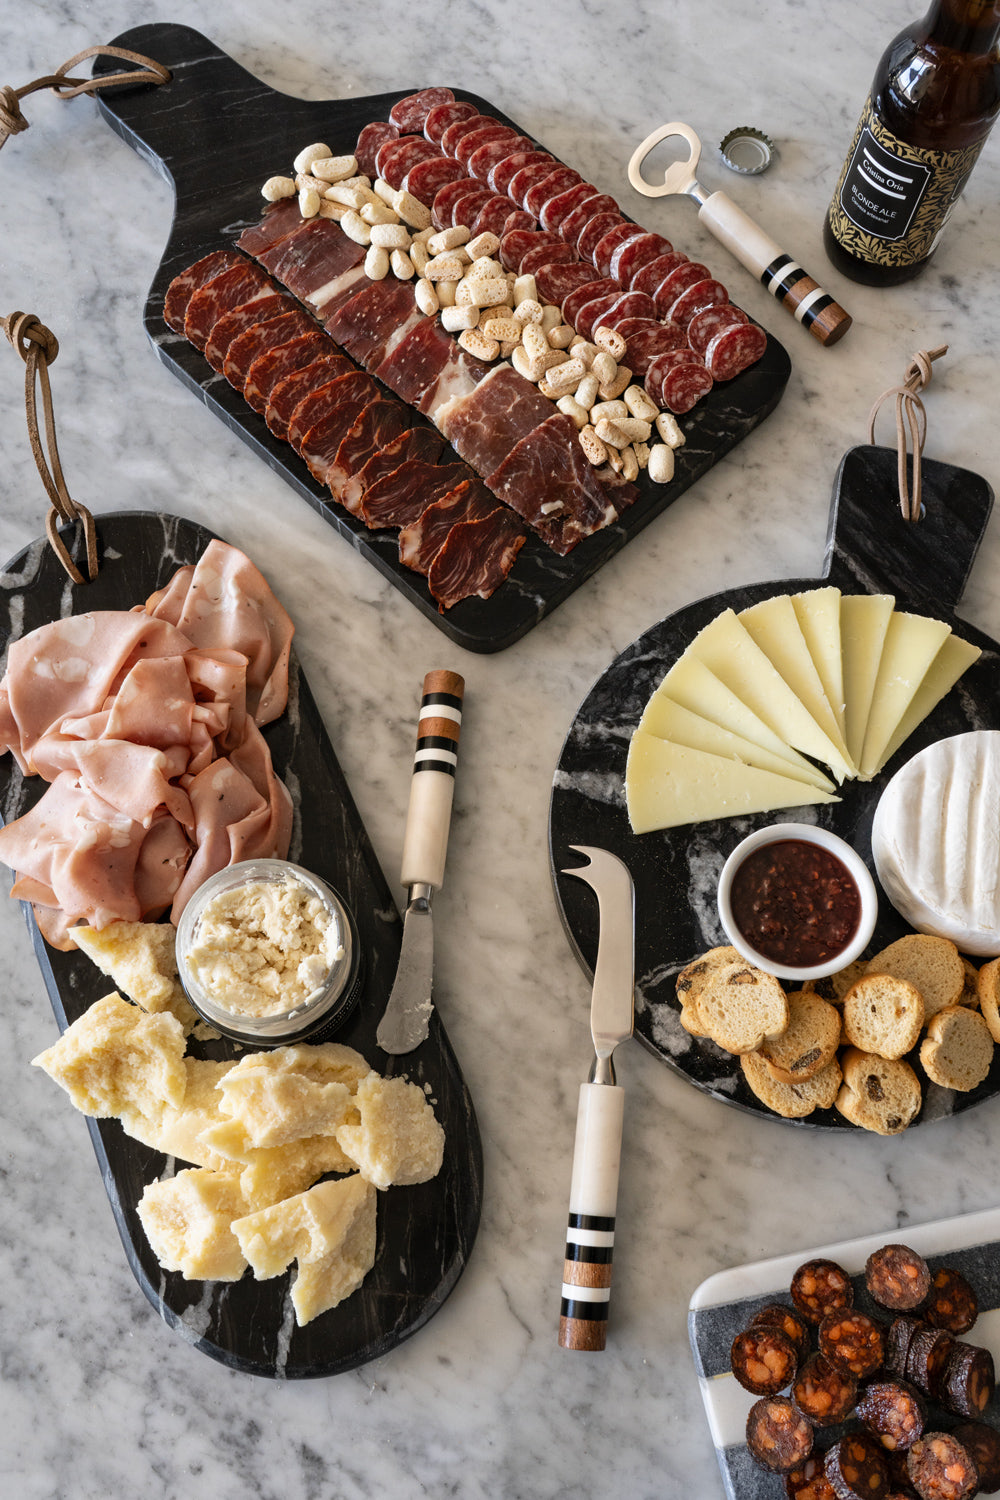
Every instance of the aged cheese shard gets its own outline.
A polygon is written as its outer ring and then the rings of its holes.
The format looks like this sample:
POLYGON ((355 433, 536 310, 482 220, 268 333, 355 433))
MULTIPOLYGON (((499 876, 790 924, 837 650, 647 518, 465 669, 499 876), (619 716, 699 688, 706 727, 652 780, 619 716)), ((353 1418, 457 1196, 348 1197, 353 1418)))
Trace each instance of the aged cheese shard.
POLYGON ((633 832, 640 833, 713 819, 840 800, 834 794, 778 774, 666 741, 637 729, 630 743, 625 782, 628 813, 633 832))
POLYGON ((131 1108, 142 1112, 155 1111, 166 1105, 178 1107, 183 1103, 187 1080, 184 1063, 185 1037, 183 1027, 171 1014, 149 1015, 114 992, 93 1003, 79 1019, 71 1024, 54 1045, 32 1059, 32 1065, 40 1067, 67 1092, 76 1108, 88 1115, 104 1118, 116 1116, 131 1108))
POLYGON ((77 945, 114 983, 118 990, 150 1013, 170 1012, 189 1033, 198 1023, 198 1016, 187 999, 179 980, 175 956, 176 930, 172 923, 131 922, 118 920, 100 929, 82 925, 72 928, 72 936, 77 945))
POLYGON ((177 1271, 190 1280, 238 1281, 248 1263, 231 1228, 233 1220, 242 1216, 247 1209, 238 1174, 190 1168, 147 1186, 136 1210, 157 1260, 166 1271, 177 1271))
POLYGON ((982 654, 979 648, 952 633, 947 637, 890 738, 883 755, 879 770, 886 764, 909 736, 982 654))
POLYGON ((163 1154, 212 1170, 221 1170, 228 1165, 225 1153, 220 1153, 207 1142, 207 1134, 218 1119, 218 1084, 232 1066, 232 1062, 204 1060, 188 1056, 184 1060, 186 1084, 182 1105, 149 1104, 143 1109, 129 1107, 121 1111, 120 1118, 124 1132, 163 1154))
POLYGON ((435 1176, 443 1161, 444 1133, 423 1090, 402 1078, 385 1078, 372 1070, 358 1087, 355 1101, 360 1117, 358 1124, 346 1124, 337 1131, 337 1140, 345 1152, 357 1165, 361 1173, 378 1188, 421 1183, 435 1176))

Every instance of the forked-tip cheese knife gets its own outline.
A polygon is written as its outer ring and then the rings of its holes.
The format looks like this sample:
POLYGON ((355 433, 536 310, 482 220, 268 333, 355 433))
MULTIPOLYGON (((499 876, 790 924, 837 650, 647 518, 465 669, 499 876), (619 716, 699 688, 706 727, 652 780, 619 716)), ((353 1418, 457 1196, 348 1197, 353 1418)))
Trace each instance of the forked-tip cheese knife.
POLYGON ((622 1134, 624 1091, 616 1082, 613 1061, 616 1046, 632 1035, 634 988, 634 889, 629 870, 619 858, 598 847, 570 846, 590 861, 589 865, 562 871, 586 881, 597 894, 599 909, 599 942, 592 989, 591 1028, 596 1057, 587 1082, 580 1087, 570 1196, 559 1330, 559 1346, 573 1350, 596 1351, 605 1349, 611 1281, 622 1134))
POLYGON ((415 1049, 427 1037, 432 1006, 433 924, 431 907, 433 894, 443 883, 462 717, 464 678, 453 672, 437 669, 424 677, 402 859, 401 884, 409 889, 399 963, 391 993, 376 1035, 377 1044, 388 1054, 405 1054, 415 1049))

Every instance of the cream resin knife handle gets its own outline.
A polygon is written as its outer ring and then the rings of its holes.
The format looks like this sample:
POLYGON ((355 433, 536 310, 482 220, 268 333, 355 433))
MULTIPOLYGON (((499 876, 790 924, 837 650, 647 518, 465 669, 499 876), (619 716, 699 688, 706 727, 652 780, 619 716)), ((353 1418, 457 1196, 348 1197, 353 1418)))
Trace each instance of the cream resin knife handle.
POLYGON ((452 671, 437 670, 428 673, 424 678, 402 858, 401 882, 404 886, 425 885, 437 890, 443 883, 462 718, 464 679, 452 671))
POLYGON ((560 1313, 559 1346, 570 1350, 599 1351, 605 1348, 610 1293, 623 1123, 624 1089, 611 1083, 586 1083, 580 1086, 560 1313))

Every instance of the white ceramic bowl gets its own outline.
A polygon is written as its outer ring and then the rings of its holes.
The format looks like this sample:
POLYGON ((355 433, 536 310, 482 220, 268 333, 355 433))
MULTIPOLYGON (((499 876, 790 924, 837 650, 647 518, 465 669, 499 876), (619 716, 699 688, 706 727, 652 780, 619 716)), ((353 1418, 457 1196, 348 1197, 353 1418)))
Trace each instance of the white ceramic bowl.
POLYGON ((720 877, 718 891, 718 908, 721 921, 731 945, 754 966, 781 979, 803 982, 823 978, 842 969, 861 956, 871 939, 878 916, 878 897, 874 882, 863 860, 847 842, 828 830, 808 824, 786 823, 759 829, 740 842, 727 859, 720 877), (733 916, 731 897, 734 875, 748 855, 765 845, 788 840, 807 842, 825 849, 840 859, 850 874, 860 894, 861 910, 857 928, 851 942, 825 963, 809 967, 794 967, 781 964, 761 953, 748 942, 737 926, 733 916))

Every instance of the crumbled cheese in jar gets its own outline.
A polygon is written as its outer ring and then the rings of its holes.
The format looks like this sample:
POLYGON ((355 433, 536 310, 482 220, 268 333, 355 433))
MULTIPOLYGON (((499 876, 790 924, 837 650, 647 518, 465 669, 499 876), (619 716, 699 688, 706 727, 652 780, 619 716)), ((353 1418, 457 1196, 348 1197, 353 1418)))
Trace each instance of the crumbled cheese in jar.
POLYGON ((219 893, 206 904, 196 928, 187 960, 189 970, 215 1004, 236 1015, 262 1017, 282 1014, 310 1001, 321 990, 333 965, 344 955, 338 924, 320 898, 294 877, 271 881, 251 881, 219 893))

